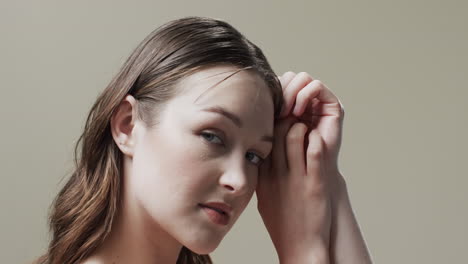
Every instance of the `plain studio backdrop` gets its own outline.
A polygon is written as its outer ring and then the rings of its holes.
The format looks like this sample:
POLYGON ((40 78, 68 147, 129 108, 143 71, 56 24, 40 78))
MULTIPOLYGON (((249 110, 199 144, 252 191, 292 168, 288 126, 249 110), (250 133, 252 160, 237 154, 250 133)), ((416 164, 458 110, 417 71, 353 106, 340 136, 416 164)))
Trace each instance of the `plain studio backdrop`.
MULTIPOLYGON (((0 5, 0 67, 1 81, 0 194, 1 202, 0 263, 27 263, 44 252, 48 241, 47 214, 49 206, 72 168, 73 146, 81 132, 87 114, 93 102, 138 43, 155 28, 170 20, 190 15, 206 16, 226 20, 243 33, 263 50, 277 75, 289 70, 297 72, 304 71, 321 80, 341 99, 346 111, 342 148, 340 154, 340 167, 347 181, 353 207, 375 263, 466 263, 468 247, 468 174, 466 170, 467 156, 468 114, 468 5, 466 1, 324 1, 88 1, 27 1, 1 0, 0 5)), ((277 263, 276 252, 256 208, 255 194, 248 208, 212 255, 215 263, 277 263)))

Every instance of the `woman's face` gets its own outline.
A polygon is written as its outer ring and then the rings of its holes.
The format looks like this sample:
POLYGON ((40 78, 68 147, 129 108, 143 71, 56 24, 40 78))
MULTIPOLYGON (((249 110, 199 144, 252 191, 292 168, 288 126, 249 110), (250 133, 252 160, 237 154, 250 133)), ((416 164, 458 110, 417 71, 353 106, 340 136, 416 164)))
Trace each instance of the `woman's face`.
POLYGON ((160 123, 151 129, 146 128, 140 121, 136 122, 134 131, 136 136, 131 166, 131 176, 127 187, 141 209, 171 236, 188 248, 200 254, 206 254, 213 251, 231 228, 248 204, 256 188, 259 166, 262 158, 270 154, 272 147, 273 122, 274 108, 269 89, 258 75, 250 71, 240 71, 214 87, 207 90, 237 69, 229 66, 216 66, 198 72, 190 76, 180 84, 184 92, 169 101, 159 118, 160 123), (228 220, 225 216, 220 217, 217 212, 200 206, 210 202, 223 202, 233 207, 228 220))

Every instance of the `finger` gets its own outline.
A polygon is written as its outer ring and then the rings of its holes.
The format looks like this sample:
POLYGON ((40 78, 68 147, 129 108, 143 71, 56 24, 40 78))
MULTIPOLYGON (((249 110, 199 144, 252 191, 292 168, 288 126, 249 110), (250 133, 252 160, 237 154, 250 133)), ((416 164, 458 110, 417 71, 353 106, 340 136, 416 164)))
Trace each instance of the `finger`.
POLYGON ((287 88, 287 86, 294 77, 295 77, 296 73, 295 73, 291 71, 287 71, 289 72, 285 72, 280 78, 280 80, 282 87, 283 91, 286 86, 287 88))
MULTIPOLYGON (((320 80, 313 80, 297 93, 295 107, 293 111, 293 115, 299 116, 303 114, 307 106, 314 98, 318 100, 323 104, 332 104, 336 103, 337 105, 341 105, 337 97, 333 94, 331 90, 326 87, 320 80)), ((337 116, 341 115, 341 111, 338 110, 341 108, 337 107, 338 111, 335 113, 327 113, 330 114, 336 114, 337 116)))
POLYGON ((296 75, 284 89, 283 91, 284 99, 285 103, 282 111, 280 117, 282 117, 287 116, 290 112, 295 102, 296 97, 299 91, 314 79, 311 76, 304 72, 301 72, 296 75))
POLYGON ((304 175, 306 171, 305 165, 304 144, 305 137, 308 127, 303 123, 297 121, 290 129, 287 136, 286 150, 287 154, 287 160, 290 172, 294 175, 304 175))
POLYGON ((321 173, 323 164, 322 165, 323 159, 323 152, 324 150, 322 138, 320 134, 317 129, 313 129, 309 134, 308 138, 309 140, 306 155, 306 163, 307 175, 312 183, 315 184, 321 183, 323 181, 321 173))
POLYGON ((271 163, 272 169, 282 169, 286 170, 288 167, 285 151, 285 138, 288 131, 296 119, 297 118, 289 117, 288 118, 279 120, 275 125, 274 132, 274 142, 271 157, 272 155, 272 159, 271 163))

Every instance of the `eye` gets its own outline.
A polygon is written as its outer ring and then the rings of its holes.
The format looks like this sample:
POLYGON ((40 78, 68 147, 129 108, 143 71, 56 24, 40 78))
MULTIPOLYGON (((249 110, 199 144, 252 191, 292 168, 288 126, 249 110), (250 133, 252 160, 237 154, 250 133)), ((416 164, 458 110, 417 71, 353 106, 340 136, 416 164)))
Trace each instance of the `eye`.
MULTIPOLYGON (((224 146, 224 142, 223 141, 220 137, 213 133, 209 132, 202 132, 201 135, 205 140, 211 143, 218 144, 224 146)), ((245 157, 255 165, 258 166, 260 166, 264 160, 262 157, 252 152, 247 152, 245 156, 245 157)))
POLYGON ((202 132, 201 135, 209 142, 217 144, 224 145, 224 144, 221 138, 215 134, 214 133, 206 132, 202 132))
POLYGON ((263 158, 256 154, 251 152, 247 152, 249 153, 246 153, 246 158, 250 160, 251 159, 255 161, 251 162, 257 166, 260 166, 264 160, 263 158))

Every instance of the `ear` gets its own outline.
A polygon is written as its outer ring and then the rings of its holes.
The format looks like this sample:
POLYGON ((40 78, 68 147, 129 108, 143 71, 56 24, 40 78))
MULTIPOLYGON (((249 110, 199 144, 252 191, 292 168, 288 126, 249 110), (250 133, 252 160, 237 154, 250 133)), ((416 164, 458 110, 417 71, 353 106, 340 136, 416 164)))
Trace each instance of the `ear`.
POLYGON ((135 98, 131 95, 127 95, 121 102, 113 114, 111 118, 111 130, 112 136, 116 144, 123 153, 128 156, 133 157, 136 135, 135 129, 136 117, 136 106, 137 102, 135 98))

